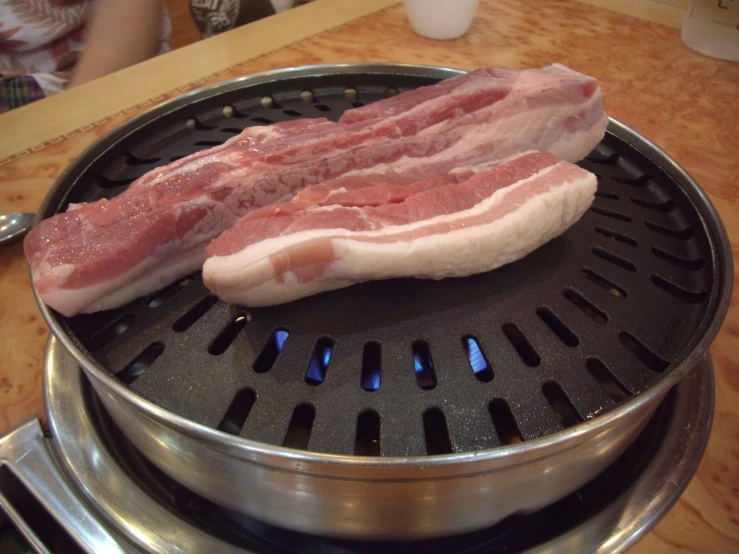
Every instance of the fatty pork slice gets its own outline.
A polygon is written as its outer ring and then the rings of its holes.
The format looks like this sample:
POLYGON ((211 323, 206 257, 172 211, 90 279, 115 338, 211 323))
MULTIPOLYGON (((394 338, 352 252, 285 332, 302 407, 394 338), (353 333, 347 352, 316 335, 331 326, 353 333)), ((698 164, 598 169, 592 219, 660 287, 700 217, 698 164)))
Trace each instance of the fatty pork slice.
POLYGON ((202 267, 205 245, 253 209, 288 198, 303 188, 343 176, 411 182, 449 173, 454 167, 489 162, 528 150, 547 150, 571 162, 581 159, 602 139, 607 121, 597 80, 559 66, 538 70, 482 69, 347 112, 338 123, 322 119, 304 119, 247 129, 222 145, 192 155, 145 174, 114 199, 71 206, 68 211, 41 222, 25 239, 25 251, 37 291, 46 304, 67 316, 117 307, 154 291, 202 267))
POLYGON ((346 188, 324 187, 316 191, 307 188, 292 201, 252 212, 208 246, 203 273, 205 285, 225 301, 255 307, 277 304, 370 280, 406 277, 437 279, 466 276, 487 271, 522 258, 575 223, 591 205, 596 188, 596 176, 549 153, 529 152, 486 167, 456 170, 445 176, 410 184, 346 188))

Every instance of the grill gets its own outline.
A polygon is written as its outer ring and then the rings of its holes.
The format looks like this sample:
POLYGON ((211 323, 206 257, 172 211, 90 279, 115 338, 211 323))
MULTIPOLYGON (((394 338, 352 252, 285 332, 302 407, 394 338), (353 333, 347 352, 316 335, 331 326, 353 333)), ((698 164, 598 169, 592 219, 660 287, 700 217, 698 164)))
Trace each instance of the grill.
POLYGON ((114 424, 71 356, 53 339, 47 350, 45 369, 48 417, 55 439, 44 439, 39 423, 31 421, 0 439, 0 454, 5 463, 15 464, 12 474, 5 465, 0 473, 0 499, 16 510, 9 514, 29 543, 76 552, 82 547, 92 552, 167 551, 236 553, 251 552, 282 554, 297 552, 356 553, 399 553, 414 550, 441 552, 491 553, 592 551, 597 553, 620 552, 630 545, 672 505, 693 475, 708 437, 714 400, 710 359, 706 358, 667 395, 640 436, 616 462, 590 483, 552 505, 532 513, 514 515, 489 528, 450 537, 413 542, 345 540, 294 532, 231 512, 196 495, 168 477, 140 454, 114 424), (65 496, 58 480, 38 470, 45 465, 68 477, 71 490, 87 492, 65 496), (50 459, 63 460, 63 467, 41 463, 51 451, 59 454, 50 459), (50 509, 53 520, 42 507, 51 497, 60 500, 50 509), (13 476, 17 471, 22 481, 13 476))
MULTIPOLYGON (((580 489, 615 462, 640 433, 664 396, 699 360, 721 324, 730 300, 733 269, 726 233, 712 205, 694 181, 652 143, 614 120, 605 138, 581 164, 598 175, 598 193, 591 210, 567 232, 517 262, 478 276, 438 281, 404 279, 371 282, 268 308, 250 309, 221 302, 205 289, 198 273, 119 309, 67 319, 39 305, 56 338, 83 368, 103 406, 131 445, 164 474, 206 501, 282 530, 355 540, 433 539, 487 528, 509 516, 543 508, 580 489)), ((247 126, 321 115, 336 120, 345 110, 459 74, 449 69, 415 66, 350 64, 281 70, 242 78, 187 95, 130 121, 95 144, 64 172, 40 210, 45 218, 75 203, 113 196, 150 169, 231 138, 247 126)))
MULTIPOLYGON (((715 313, 721 287, 715 234, 695 203, 702 199, 632 145, 619 125, 613 122, 605 139, 580 165, 598 175, 598 193, 592 208, 573 228, 522 260, 486 274, 437 282, 411 279, 368 283, 267 309, 248 310, 219 301, 203 285, 199 274, 192 275, 153 295, 116 310, 68 319, 56 316, 63 330, 101 367, 115 375, 135 393, 190 421, 261 442, 325 453, 406 456, 479 450, 545 436, 605 413, 649 388, 677 367, 704 334, 715 313)), ((46 207, 46 215, 65 209, 69 203, 112 197, 150 169, 223 142, 247 127, 311 116, 336 120, 344 110, 438 81, 439 77, 392 72, 325 75, 320 73, 240 87, 238 81, 218 93, 195 95, 131 123, 93 147, 66 172, 46 207)))

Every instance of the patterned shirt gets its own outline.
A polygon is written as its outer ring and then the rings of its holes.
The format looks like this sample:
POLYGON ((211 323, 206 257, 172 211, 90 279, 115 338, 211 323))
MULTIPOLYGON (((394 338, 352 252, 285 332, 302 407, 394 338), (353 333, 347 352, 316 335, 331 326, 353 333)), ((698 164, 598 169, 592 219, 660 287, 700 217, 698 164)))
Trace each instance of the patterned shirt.
MULTIPOLYGON (((64 90, 83 48, 87 12, 93 0, 0 0, 0 113, 21 105, 64 90)), ((168 51, 167 41, 171 30, 171 23, 167 12, 164 8, 164 27, 160 53, 168 51)))
POLYGON ((82 50, 85 16, 90 0, 0 0, 0 79, 5 80, 20 76, 31 76, 47 95, 63 90, 64 85, 69 78, 82 50))

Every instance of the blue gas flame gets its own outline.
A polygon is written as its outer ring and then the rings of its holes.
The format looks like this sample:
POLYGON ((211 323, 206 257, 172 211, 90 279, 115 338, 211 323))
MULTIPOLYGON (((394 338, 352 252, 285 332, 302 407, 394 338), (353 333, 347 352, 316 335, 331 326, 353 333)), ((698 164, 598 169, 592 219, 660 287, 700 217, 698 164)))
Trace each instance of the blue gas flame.
POLYGON ((489 366, 476 340, 472 338, 466 338, 466 348, 469 361, 473 370, 476 374, 486 370, 489 366))
POLYGON ((274 333, 274 339, 276 347, 278 352, 282 350, 285 342, 289 336, 288 332, 283 330, 279 330, 274 333))

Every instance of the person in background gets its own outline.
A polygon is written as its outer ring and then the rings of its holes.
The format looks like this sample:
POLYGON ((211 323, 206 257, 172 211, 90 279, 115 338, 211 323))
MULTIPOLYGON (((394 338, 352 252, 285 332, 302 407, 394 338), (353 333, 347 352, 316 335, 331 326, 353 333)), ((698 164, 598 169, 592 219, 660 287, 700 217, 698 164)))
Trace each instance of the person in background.
POLYGON ((170 23, 164 2, 159 0, 32 0, 0 0, 0 113, 4 112, 134 64, 168 50, 167 40, 170 32, 170 23))
MULTIPOLYGON (((127 67, 169 50, 167 41, 171 31, 171 24, 165 2, 161 0, 0 0, 0 113, 4 112, 127 67)), ((288 9, 312 0, 189 0, 191 14, 203 38, 211 36, 288 9)))
POLYGON ((191 14, 202 37, 206 38, 283 11, 312 0, 189 0, 191 14))

